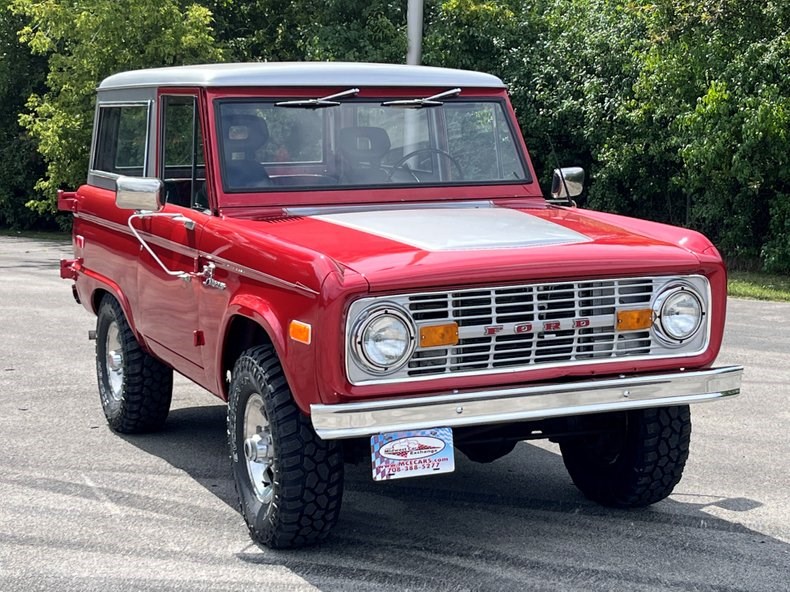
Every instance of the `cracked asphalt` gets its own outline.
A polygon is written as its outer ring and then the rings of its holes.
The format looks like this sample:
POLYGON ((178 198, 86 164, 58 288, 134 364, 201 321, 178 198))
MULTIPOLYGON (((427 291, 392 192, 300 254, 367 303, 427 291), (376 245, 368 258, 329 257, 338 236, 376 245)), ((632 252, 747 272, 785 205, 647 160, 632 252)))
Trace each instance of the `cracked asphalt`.
POLYGON ((225 450, 224 404, 182 378, 176 380, 172 412, 164 432, 127 438, 110 433, 100 409, 95 379, 93 343, 86 339, 95 319, 72 299, 69 283, 58 278, 58 259, 71 251, 67 242, 1 236, 0 241, 0 591, 305 591, 527 591, 788 591, 790 583, 790 304, 731 300, 725 343, 718 364, 744 364, 746 371, 741 397, 693 408, 692 452, 682 481, 670 498, 645 510, 621 511, 602 508, 584 499, 572 485, 554 444, 520 444, 510 456, 488 465, 471 464, 459 454, 454 474, 381 484, 370 481, 368 465, 349 466, 343 509, 335 532, 324 545, 303 551, 275 552, 252 545, 238 513, 225 450))

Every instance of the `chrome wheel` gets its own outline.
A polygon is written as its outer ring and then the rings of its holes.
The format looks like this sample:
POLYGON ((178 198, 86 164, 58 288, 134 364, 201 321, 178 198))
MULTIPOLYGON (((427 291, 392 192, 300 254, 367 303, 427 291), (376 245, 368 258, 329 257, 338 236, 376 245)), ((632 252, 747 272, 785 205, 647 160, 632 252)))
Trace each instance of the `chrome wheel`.
POLYGON ((273 465, 274 451, 270 425, 265 413, 262 395, 254 393, 249 396, 245 408, 243 429, 244 453, 248 474, 256 497, 263 505, 269 505, 273 499, 274 487, 274 474, 273 465))
POLYGON ((120 304, 114 297, 105 294, 97 313, 95 359, 99 395, 103 411, 111 429, 116 432, 129 434, 156 430, 161 428, 167 417, 171 401, 173 371, 142 349, 126 319, 120 304))
POLYGON ((114 401, 121 401, 123 393, 124 369, 124 360, 122 347, 120 339, 118 324, 113 321, 109 326, 107 330, 105 345, 105 350, 106 354, 105 359, 106 374, 110 389, 110 394, 114 401))

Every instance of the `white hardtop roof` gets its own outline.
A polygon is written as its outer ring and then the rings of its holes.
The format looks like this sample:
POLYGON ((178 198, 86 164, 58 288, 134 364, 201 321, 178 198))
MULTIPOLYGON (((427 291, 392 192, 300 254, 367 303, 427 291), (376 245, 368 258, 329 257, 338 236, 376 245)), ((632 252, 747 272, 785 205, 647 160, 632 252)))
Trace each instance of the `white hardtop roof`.
POLYGON ((391 64, 329 62, 279 62, 275 63, 250 63, 197 65, 135 70, 112 75, 101 82, 99 90, 166 86, 231 87, 280 86, 286 87, 315 86, 360 87, 387 86, 432 87, 448 88, 455 87, 472 87, 505 88, 504 83, 497 77, 484 73, 435 67, 391 64))

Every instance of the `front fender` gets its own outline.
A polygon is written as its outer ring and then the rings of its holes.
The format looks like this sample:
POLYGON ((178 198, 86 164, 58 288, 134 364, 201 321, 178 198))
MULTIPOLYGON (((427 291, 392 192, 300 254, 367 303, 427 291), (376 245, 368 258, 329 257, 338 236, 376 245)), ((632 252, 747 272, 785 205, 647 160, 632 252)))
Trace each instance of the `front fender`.
POLYGON ((222 340, 216 354, 216 368, 222 368, 224 352, 234 344, 229 343, 231 325, 234 318, 241 317, 248 319, 260 327, 271 343, 279 360, 297 406, 307 415, 311 404, 318 402, 315 371, 315 347, 288 339, 288 324, 293 317, 301 320, 310 319, 309 312, 283 311, 277 308, 263 296, 250 293, 242 293, 234 296, 230 301, 221 325, 222 340))

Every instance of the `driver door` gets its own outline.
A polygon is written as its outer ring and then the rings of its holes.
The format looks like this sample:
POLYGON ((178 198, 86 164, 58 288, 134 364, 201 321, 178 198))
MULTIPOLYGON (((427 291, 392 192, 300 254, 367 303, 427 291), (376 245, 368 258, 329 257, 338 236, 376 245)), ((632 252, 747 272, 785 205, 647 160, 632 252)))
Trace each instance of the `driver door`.
MULTIPOLYGON (((158 109, 159 117, 158 176, 163 181, 165 206, 161 212, 180 216, 152 216, 141 221, 141 235, 168 270, 194 274, 200 271, 199 246, 202 231, 210 216, 205 186, 205 169, 197 95, 192 93, 160 95, 158 109)), ((167 274, 148 252, 141 249, 138 269, 139 307, 141 312, 140 325, 149 346, 155 354, 183 374, 202 383, 204 378, 201 347, 203 342, 199 319, 201 278, 196 276, 186 279, 167 274)))

